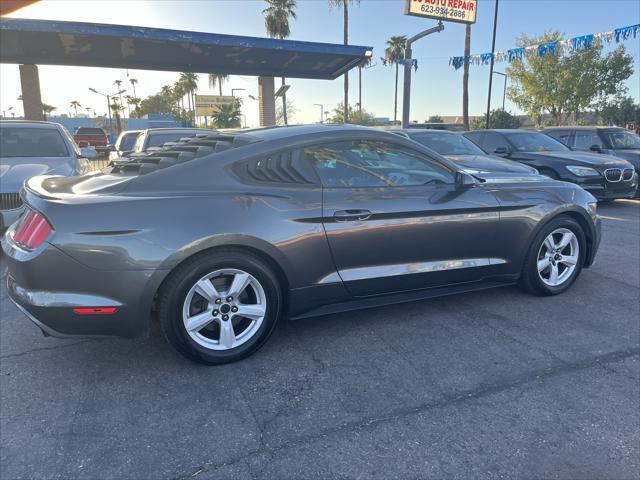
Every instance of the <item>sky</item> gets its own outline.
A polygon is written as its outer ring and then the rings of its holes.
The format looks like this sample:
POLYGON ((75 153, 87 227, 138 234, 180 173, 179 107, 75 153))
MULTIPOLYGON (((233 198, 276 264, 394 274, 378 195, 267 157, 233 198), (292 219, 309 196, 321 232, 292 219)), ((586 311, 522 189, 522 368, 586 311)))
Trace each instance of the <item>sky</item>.
MULTIPOLYGON (((265 7, 264 0, 176 0, 142 1, 120 0, 44 0, 13 13, 10 17, 108 23, 252 36, 266 36, 262 11, 265 7)), ((568 38, 640 23, 640 2, 636 0, 500 0, 495 51, 513 48, 519 35, 537 36, 551 29, 560 30, 568 38)), ((394 99, 394 68, 384 66, 380 60, 388 38, 394 35, 412 35, 435 25, 437 21, 403 15, 404 0, 363 0, 352 4, 350 11, 349 44, 373 47, 373 66, 363 71, 363 108, 379 117, 393 117, 394 99)), ((412 82, 411 120, 425 121, 430 115, 462 115, 462 69, 456 71, 448 65, 450 56, 463 55, 465 25, 446 22, 444 31, 414 43, 413 56, 419 60, 412 82)), ((43 101, 57 107, 56 114, 72 112, 69 102, 76 100, 99 115, 106 114, 106 100, 87 89, 91 87, 104 92, 115 91, 114 80, 137 79, 136 94, 142 98, 177 80, 178 73, 79 67, 43 66, 39 67, 43 101)), ((329 8, 327 0, 297 0, 297 20, 291 20, 291 40, 342 43, 342 10, 329 8)), ((288 95, 295 107, 294 121, 300 123, 318 122, 320 116, 318 104, 323 104, 326 110, 334 108, 342 99, 343 77, 333 81, 323 80, 289 79, 290 88, 288 95)), ((490 52, 495 0, 478 0, 477 22, 472 29, 472 54, 490 52)), ((0 64, 0 108, 22 114, 22 103, 16 100, 20 92, 18 65, 0 64)), ((258 122, 258 104, 247 96, 257 96, 257 77, 233 76, 223 88, 223 94, 231 94, 231 88, 245 88, 238 95, 243 97, 247 124, 255 127, 258 122)), ((481 115, 486 109, 489 66, 470 66, 470 115, 481 115)), ((634 59, 635 74, 625 82, 635 100, 640 101, 640 36, 623 43, 634 59)), ((493 83, 492 108, 501 107, 504 79, 496 75, 493 83)), ((350 97, 352 105, 358 101, 357 69, 350 74, 350 97)), ((198 94, 218 94, 208 86, 206 74, 200 76, 198 94)), ((507 98, 506 110, 519 112, 507 98)), ((506 64, 497 63, 495 69, 502 72, 506 64)), ((614 42, 604 50, 615 48, 614 42)), ((401 75, 399 99, 401 104, 401 75)))

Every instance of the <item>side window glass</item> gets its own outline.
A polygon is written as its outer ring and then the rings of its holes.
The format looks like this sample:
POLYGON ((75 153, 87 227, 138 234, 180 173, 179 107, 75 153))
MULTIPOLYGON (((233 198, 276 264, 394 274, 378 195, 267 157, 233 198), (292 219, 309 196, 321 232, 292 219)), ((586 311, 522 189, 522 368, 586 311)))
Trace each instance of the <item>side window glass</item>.
POLYGON ((481 148, 482 148, 483 133, 480 132, 476 133, 471 132, 469 133, 464 133, 465 137, 466 137, 477 145, 481 148))
POLYGON ((508 145, 501 135, 494 132, 486 132, 483 144, 483 149, 488 153, 493 153, 496 149, 501 147, 508 148, 508 145))
POLYGON ((305 148, 304 153, 311 161, 318 173, 324 186, 331 187, 392 187, 426 185, 452 184, 454 180, 453 174, 444 168, 432 162, 421 154, 401 146, 387 142, 367 141, 352 141, 350 142, 338 142, 305 148))
POLYGON ((592 145, 597 145, 602 148, 604 147, 602 142, 596 132, 584 131, 576 131, 574 144, 575 148, 588 150, 592 145))
POLYGON ((549 136, 559 141, 565 145, 570 147, 570 143, 571 131, 569 130, 561 130, 557 131, 553 131, 549 133, 549 136))

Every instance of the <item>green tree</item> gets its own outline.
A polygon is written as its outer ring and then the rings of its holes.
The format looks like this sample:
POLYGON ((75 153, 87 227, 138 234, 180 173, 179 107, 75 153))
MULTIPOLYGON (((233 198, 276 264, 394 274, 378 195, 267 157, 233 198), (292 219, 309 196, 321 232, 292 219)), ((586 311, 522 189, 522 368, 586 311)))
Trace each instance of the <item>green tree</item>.
POLYGON ((600 124, 607 124, 611 122, 619 126, 623 126, 632 121, 636 126, 640 126, 640 103, 635 103, 632 97, 625 95, 621 95, 602 105, 601 105, 597 113, 600 119, 600 124))
MULTIPOLYGON (((265 27, 269 37, 282 39, 290 37, 290 31, 289 18, 297 19, 295 10, 296 6, 296 0, 265 0, 268 6, 262 12, 265 17, 265 27)), ((284 125, 288 124, 286 92, 282 94, 282 111, 284 125)), ((283 87, 285 84, 285 76, 281 78, 283 87)))
POLYGON ((443 123, 443 120, 440 116, 436 115, 432 115, 434 116, 430 116, 426 121, 426 123, 443 123))
POLYGON ((52 113, 53 111, 57 110, 57 107, 50 105, 47 104, 43 102, 42 104, 42 108, 45 120, 47 120, 48 115, 52 113))
MULTIPOLYGON (((581 112, 626 91, 623 82, 633 74, 633 58, 627 54, 622 46, 603 56, 601 43, 595 43, 589 48, 564 55, 560 53, 554 55, 548 54, 542 57, 534 56, 512 62, 506 72, 513 82, 507 93, 508 97, 519 107, 526 111, 540 125, 544 111, 549 113, 556 125, 560 125, 568 114, 573 114, 575 121, 581 112)), ((548 31, 542 37, 530 38, 523 34, 517 41, 518 46, 524 47, 537 44, 562 40, 562 34, 557 31, 548 31)))
MULTIPOLYGON (((469 115, 468 111, 469 97, 469 91, 468 87, 469 83, 469 62, 465 61, 463 67, 463 122, 465 130, 469 130, 469 115)), ((464 55, 466 59, 470 55, 471 47, 471 25, 466 23, 465 33, 464 55)))
MULTIPOLYGON (((342 7, 343 11, 343 39, 344 45, 348 45, 349 10, 349 4, 359 4, 361 0, 328 0, 330 8, 338 8, 342 7)), ((344 74, 344 96, 343 105, 345 109, 343 113, 343 118, 349 116, 347 111, 349 104, 349 86, 348 69, 344 74)))
POLYGON ((82 106, 81 105, 80 102, 76 101, 78 100, 74 100, 70 102, 70 107, 74 109, 75 116, 77 117, 77 108, 82 106))
POLYGON ((383 61, 384 65, 395 65, 395 83, 394 106, 394 122, 397 122, 397 108, 398 86, 398 76, 399 62, 403 59, 407 40, 406 36, 402 35, 403 36, 392 36, 386 43, 387 46, 385 50, 383 61))
MULTIPOLYGON (((512 114, 501 109, 491 110, 489 121, 489 128, 494 129, 516 129, 520 127, 520 122, 518 118, 512 114)), ((481 117, 477 117, 472 120, 470 126, 472 130, 484 129, 486 124, 486 113, 481 117)))
POLYGON ((212 89, 216 87, 216 84, 219 88, 219 95, 222 96, 222 86, 229 78, 229 74, 215 73, 208 74, 208 79, 209 85, 212 89))
POLYGON ((217 128, 237 128, 241 127, 241 101, 235 101, 233 102, 220 105, 219 110, 212 115, 213 125, 217 128))
POLYGON ((363 109, 357 109, 350 105, 347 110, 348 112, 347 122, 344 122, 344 113, 345 109, 341 101, 332 111, 332 116, 327 119, 328 123, 346 123, 364 125, 375 125, 374 115, 363 109))
POLYGON ((182 87, 181 92, 187 95, 189 106, 191 113, 191 119, 195 125, 195 92, 197 91, 198 81, 198 75, 194 73, 188 72, 184 72, 180 74, 179 82, 182 87))

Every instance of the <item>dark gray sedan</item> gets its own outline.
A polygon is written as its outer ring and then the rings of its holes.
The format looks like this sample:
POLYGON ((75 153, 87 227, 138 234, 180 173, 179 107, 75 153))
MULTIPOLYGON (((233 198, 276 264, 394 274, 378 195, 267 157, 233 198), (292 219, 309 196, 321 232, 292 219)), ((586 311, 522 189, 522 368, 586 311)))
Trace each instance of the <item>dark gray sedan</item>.
POLYGON ((268 339, 279 317, 295 319, 396 303, 401 311, 401 302, 516 283, 533 294, 548 295, 563 293, 593 261, 601 238, 595 198, 578 186, 538 176, 493 179, 477 174, 471 175, 442 156, 404 137, 361 127, 319 125, 261 129, 189 139, 104 172, 73 178, 33 177, 22 191, 29 210, 8 232, 2 246, 8 257, 8 289, 11 299, 48 335, 141 335, 148 331, 151 311, 155 309, 169 343, 183 355, 198 362, 217 364, 238 360, 256 351, 268 339))

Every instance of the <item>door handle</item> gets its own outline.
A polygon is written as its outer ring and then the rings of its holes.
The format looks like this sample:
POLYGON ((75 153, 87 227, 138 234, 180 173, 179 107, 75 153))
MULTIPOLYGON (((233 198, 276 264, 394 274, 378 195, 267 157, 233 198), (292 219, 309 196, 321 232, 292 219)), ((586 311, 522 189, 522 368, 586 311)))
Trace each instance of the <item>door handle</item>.
POLYGON ((333 218, 337 221, 346 221, 361 220, 365 220, 371 217, 372 213, 371 211, 362 209, 350 209, 346 210, 341 210, 334 212, 333 218))

